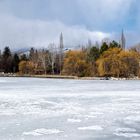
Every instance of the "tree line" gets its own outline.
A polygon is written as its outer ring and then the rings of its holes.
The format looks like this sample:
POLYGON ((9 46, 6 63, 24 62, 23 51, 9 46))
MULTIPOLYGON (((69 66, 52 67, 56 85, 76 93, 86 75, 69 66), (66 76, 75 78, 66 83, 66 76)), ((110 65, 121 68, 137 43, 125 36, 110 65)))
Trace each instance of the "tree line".
POLYGON ((10 73, 16 73, 22 75, 26 74, 30 75, 57 74, 85 77, 91 76, 92 77, 130 77, 139 76, 140 74, 140 52, 136 49, 132 49, 126 50, 122 49, 121 45, 115 41, 107 42, 104 41, 100 46, 96 44, 97 45, 89 45, 80 49, 76 50, 64 50, 62 40, 62 35, 61 38, 61 46, 57 47, 54 43, 50 44, 47 49, 38 49, 31 48, 28 54, 11 53, 11 51, 9 47, 5 47, 3 53, 0 54, 0 70, 1 72, 10 73))
POLYGON ((66 53, 64 61, 64 65, 63 70, 64 74, 80 76, 84 76, 105 77, 133 77, 140 76, 140 52, 138 51, 134 48, 132 48, 128 50, 124 50, 121 46, 120 44, 115 41, 113 41, 109 43, 103 42, 100 47, 100 48, 97 46, 88 47, 81 50, 74 51, 70 51, 66 53))

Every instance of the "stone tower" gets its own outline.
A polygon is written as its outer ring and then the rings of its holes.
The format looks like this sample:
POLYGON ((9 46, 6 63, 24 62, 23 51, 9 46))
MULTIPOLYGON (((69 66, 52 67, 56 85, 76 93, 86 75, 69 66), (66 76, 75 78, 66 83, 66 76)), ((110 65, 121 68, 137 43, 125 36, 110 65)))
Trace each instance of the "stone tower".
POLYGON ((59 46, 60 44, 59 49, 59 57, 60 69, 60 73, 61 75, 63 64, 63 51, 64 47, 63 38, 63 34, 61 32, 60 36, 60 40, 59 44, 60 42, 59 46))
POLYGON ((121 40, 121 48, 125 50, 126 44, 126 40, 124 35, 124 31, 122 29, 121 40))
POLYGON ((60 37, 60 48, 62 51, 64 47, 63 40, 63 34, 61 32, 60 37))

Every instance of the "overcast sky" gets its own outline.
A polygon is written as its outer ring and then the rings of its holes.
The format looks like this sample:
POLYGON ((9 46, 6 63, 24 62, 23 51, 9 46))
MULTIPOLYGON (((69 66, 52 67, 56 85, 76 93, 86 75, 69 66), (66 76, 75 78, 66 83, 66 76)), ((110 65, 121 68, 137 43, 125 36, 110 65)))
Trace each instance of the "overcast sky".
POLYGON ((124 29, 127 41, 127 46, 131 46, 132 44, 136 44, 140 42, 140 10, 139 6, 140 4, 140 0, 0 0, 0 49, 7 45, 11 48, 17 48, 34 46, 37 47, 47 47, 48 44, 52 42, 58 43, 60 33, 63 32, 64 40, 65 45, 70 46, 75 46, 79 44, 86 44, 88 39, 92 40, 93 44, 96 41, 100 41, 104 38, 108 38, 115 39, 118 41, 121 33, 121 30, 124 29))

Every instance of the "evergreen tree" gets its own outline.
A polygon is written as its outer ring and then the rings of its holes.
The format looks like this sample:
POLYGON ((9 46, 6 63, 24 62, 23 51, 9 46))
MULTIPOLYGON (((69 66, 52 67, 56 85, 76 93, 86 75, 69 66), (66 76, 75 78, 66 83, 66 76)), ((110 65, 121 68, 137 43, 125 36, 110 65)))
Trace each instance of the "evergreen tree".
POLYGON ((104 54, 102 53, 106 51, 110 48, 109 47, 106 42, 103 42, 103 43, 100 50, 100 54, 104 54))
POLYGON ((100 54, 100 52, 98 48, 93 46, 94 47, 90 48, 89 52, 87 53, 87 57, 88 61, 93 62, 94 62, 99 58, 100 54))
POLYGON ((9 47, 7 45, 4 49, 3 56, 4 59, 6 59, 11 56, 11 52, 9 47))
POLYGON ((13 57, 13 72, 15 73, 19 71, 18 67, 20 60, 19 61, 19 56, 15 53, 13 57))
POLYGON ((30 50, 29 59, 33 61, 34 60, 35 52, 34 48, 31 48, 30 50))
POLYGON ((109 45, 109 48, 120 48, 120 44, 113 40, 109 45))
POLYGON ((2 63, 3 67, 2 65, 4 72, 9 73, 7 72, 12 72, 12 57, 10 49, 7 45, 4 49, 4 51, 2 57, 2 63))
POLYGON ((27 61, 28 59, 26 54, 22 54, 24 55, 21 55, 20 60, 21 61, 27 61))

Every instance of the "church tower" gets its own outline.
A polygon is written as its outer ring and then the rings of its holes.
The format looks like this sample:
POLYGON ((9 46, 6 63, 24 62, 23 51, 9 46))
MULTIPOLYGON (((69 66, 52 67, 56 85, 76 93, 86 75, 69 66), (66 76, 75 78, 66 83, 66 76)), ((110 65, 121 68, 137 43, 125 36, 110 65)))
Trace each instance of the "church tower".
POLYGON ((63 64, 63 51, 64 47, 63 38, 63 34, 61 32, 60 36, 60 40, 59 44, 60 42, 59 47, 59 57, 60 69, 60 73, 61 75, 63 64))
POLYGON ((64 47, 63 40, 63 34, 61 32, 60 37, 60 48, 62 51, 64 47))
POLYGON ((121 42, 121 47, 124 51, 125 50, 126 44, 126 40, 124 35, 124 31, 122 29, 121 42))

